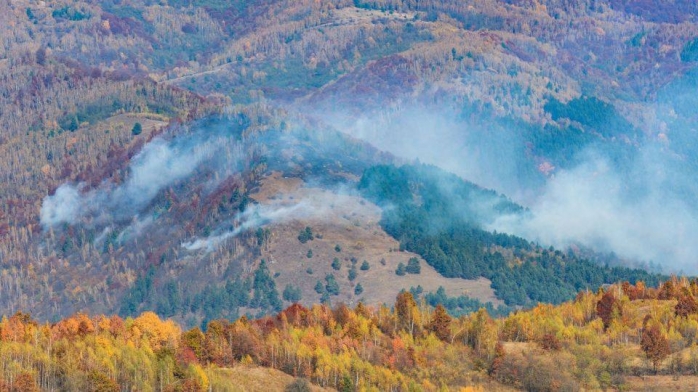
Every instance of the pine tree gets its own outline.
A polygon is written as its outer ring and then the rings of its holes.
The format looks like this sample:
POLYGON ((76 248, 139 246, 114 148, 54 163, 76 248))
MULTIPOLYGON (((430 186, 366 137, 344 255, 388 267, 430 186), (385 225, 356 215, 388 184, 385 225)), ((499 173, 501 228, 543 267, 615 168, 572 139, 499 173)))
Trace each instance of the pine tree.
POLYGON ((397 276, 403 276, 406 274, 405 270, 405 266, 403 263, 399 263, 397 268, 395 272, 397 276))
POLYGON ((140 135, 142 132, 142 126, 140 122, 136 122, 133 127, 131 132, 132 132, 133 135, 136 136, 140 135))

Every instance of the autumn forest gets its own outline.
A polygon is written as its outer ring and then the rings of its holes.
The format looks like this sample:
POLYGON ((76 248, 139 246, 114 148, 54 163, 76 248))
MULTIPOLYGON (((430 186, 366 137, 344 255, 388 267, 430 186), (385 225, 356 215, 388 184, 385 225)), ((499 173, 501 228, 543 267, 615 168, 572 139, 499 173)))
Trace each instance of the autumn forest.
POLYGON ((695 108, 698 102, 698 8, 694 1, 626 0, 161 0, 0 0, 0 391, 466 391, 695 390, 698 386, 698 207, 698 158, 695 108))

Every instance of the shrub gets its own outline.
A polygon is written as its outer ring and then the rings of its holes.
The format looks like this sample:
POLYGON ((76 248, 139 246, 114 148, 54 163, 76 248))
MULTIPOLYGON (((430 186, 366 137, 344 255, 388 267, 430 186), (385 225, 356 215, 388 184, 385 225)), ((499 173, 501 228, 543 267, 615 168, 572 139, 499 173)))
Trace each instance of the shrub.
POLYGON ((142 126, 140 122, 136 122, 133 127, 131 131, 134 136, 137 136, 141 134, 142 132, 142 126))
POLYGON ((314 235, 311 228, 310 227, 306 227, 305 229, 300 231, 298 236, 298 240, 302 243, 305 244, 305 243, 314 239, 314 235))
POLYGON ((357 276, 357 272, 355 268, 351 268, 349 271, 348 276, 349 281, 353 281, 357 276))
POLYGON ((421 270, 420 262, 417 258, 413 257, 408 260, 408 263, 406 268, 405 269, 406 272, 412 274, 420 274, 421 270))
POLYGON ((403 263, 399 263, 399 264, 395 272, 397 276, 403 276, 406 274, 405 270, 405 266, 403 263))
POLYGON ((342 265, 342 263, 338 258, 334 258, 333 262, 332 263, 332 268, 335 270, 340 270, 342 265))

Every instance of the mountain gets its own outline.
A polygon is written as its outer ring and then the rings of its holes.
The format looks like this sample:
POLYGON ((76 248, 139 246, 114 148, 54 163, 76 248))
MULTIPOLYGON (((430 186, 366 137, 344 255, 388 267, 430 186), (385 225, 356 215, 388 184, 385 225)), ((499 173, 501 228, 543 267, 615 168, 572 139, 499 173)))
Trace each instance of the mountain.
POLYGON ((696 282, 688 277, 696 272, 698 141, 695 111, 698 81, 698 7, 694 1, 618 0, 336 0, 165 0, 51 1, 0 1, 0 314, 0 390, 398 390, 498 390, 695 389, 696 282))
POLYGON ((3 312, 28 311, 41 320, 55 320, 78 311, 128 316, 151 310, 191 327, 218 318, 268 314, 295 302, 389 303, 402 289, 432 294, 433 303, 450 304, 449 311, 464 314, 484 305, 501 314, 541 302, 557 303, 573 298, 578 291, 622 280, 655 284, 666 279, 660 272, 695 272, 693 234, 698 232, 698 216, 692 203, 698 159, 691 146, 696 140, 692 110, 696 43, 695 4, 680 0, 656 13, 654 2, 582 1, 350 1, 161 1, 114 1, 11 2, 0 5, 3 43, 0 53, 0 152, 4 158, 0 191, 0 308, 3 312))

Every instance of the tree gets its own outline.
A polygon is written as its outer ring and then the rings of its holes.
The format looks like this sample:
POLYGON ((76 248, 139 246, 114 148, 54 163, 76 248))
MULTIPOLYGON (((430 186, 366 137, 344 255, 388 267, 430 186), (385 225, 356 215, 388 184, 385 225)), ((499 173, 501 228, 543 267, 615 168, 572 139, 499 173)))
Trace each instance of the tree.
POLYGON ((339 286, 333 274, 328 274, 325 279, 326 281, 325 289, 327 293, 334 295, 339 295, 339 286))
POLYGON ((397 276, 403 276, 406 274, 405 270, 405 266, 403 263, 399 263, 397 268, 395 272, 397 276))
POLYGON ((395 305, 395 310, 400 328, 409 331, 413 336, 421 319, 421 315, 415 300, 411 293, 406 291, 403 291, 398 294, 395 305))
POLYGON ((369 265, 368 261, 364 260, 361 266, 360 265, 360 270, 365 271, 369 270, 370 268, 370 263, 369 265))
POLYGON ((618 301, 611 290, 610 290, 603 294, 602 298, 598 302, 596 308, 597 315, 603 320, 604 330, 608 329, 614 317, 618 316, 620 312, 618 301))
MULTIPOLYGON (((46 50, 42 45, 36 52, 36 63, 40 65, 45 65, 46 59, 46 50)), ((31 12, 28 8, 27 11, 31 12)))
POLYGON ((364 290, 362 285, 359 283, 355 286, 354 293, 355 295, 359 295, 363 293, 364 290))
POLYGON ((353 267, 349 270, 348 277, 349 281, 353 281, 356 279, 357 275, 357 271, 355 267, 353 267))
POLYGON ((489 374, 499 381, 504 383, 516 381, 510 379, 509 375, 501 374, 502 366, 506 355, 503 344, 499 340, 495 347, 495 354, 489 369, 488 372, 489 374))
POLYGON ((197 327, 196 327, 182 334, 181 339, 182 345, 189 348, 199 359, 203 357, 204 349, 204 335, 201 330, 197 327))
POLYGON ((440 304, 436 306, 433 314, 428 326, 429 331, 433 332, 440 340, 445 341, 449 341, 451 333, 450 331, 450 327, 452 320, 449 314, 447 313, 445 308, 440 304))
POLYGON ((684 288, 682 295, 680 295, 677 303, 675 307, 675 315, 682 317, 688 317, 688 315, 698 313, 698 303, 688 290, 684 288))
POLYGON ((555 334, 549 333, 545 333, 540 342, 542 348, 546 350, 553 351, 558 351, 562 348, 561 343, 555 334))
POLYGON ((282 295, 283 299, 290 302, 296 302, 300 301, 302 297, 302 293, 300 288, 289 284, 284 289, 282 295))
POLYGON ((38 392, 39 390, 38 386, 37 386, 33 375, 25 372, 26 373, 22 373, 15 379, 13 388, 10 390, 20 392, 38 392))
POLYGON ((134 136, 137 136, 141 134, 142 132, 142 126, 140 122, 136 122, 133 127, 131 131, 134 136))
POLYGON ((420 262, 419 261, 416 257, 413 257, 408 260, 408 264, 406 268, 405 269, 406 272, 412 274, 420 274, 421 270, 420 262))
POLYGON ((670 349, 668 340, 662 333, 658 325, 654 324, 649 329, 645 328, 642 333, 641 346, 643 351, 649 360, 652 362, 654 371, 656 374, 658 366, 664 358, 665 359, 670 353, 670 349))
POLYGON ((116 382, 99 371, 93 370, 88 374, 89 389, 87 389, 91 392, 118 392, 120 389, 116 382))
POLYGON ((303 230, 301 230, 298 236, 298 240, 302 243, 305 244, 305 243, 314 239, 314 235, 312 231, 311 227, 307 227, 303 230))
POLYGON ((311 258, 313 257, 313 253, 312 249, 309 249, 306 255, 307 258, 311 258))
POLYGON ((334 258, 332 263, 331 265, 333 269, 338 271, 339 270, 341 269, 342 263, 339 259, 340 258, 334 258))
POLYGON ((69 132, 73 132, 75 131, 79 128, 79 124, 77 118, 78 117, 72 116, 68 125, 67 130, 71 131, 69 132))
POLYGON ((324 286, 320 280, 317 280, 314 290, 319 294, 321 294, 325 292, 324 286))

